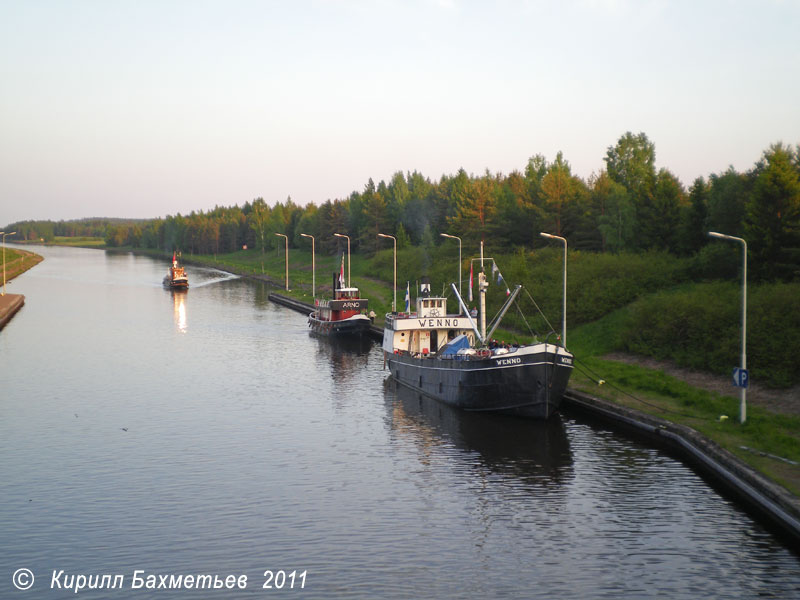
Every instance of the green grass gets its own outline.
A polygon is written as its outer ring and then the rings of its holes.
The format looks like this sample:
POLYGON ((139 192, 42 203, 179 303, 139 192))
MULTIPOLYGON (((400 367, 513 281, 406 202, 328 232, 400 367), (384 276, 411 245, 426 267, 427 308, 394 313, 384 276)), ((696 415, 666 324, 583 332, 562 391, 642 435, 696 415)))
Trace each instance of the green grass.
POLYGON ((74 237, 60 236, 55 236, 52 242, 53 245, 82 247, 91 247, 100 248, 105 247, 105 239, 102 237, 78 236, 74 237))
POLYGON ((749 406, 745 425, 738 423, 739 399, 733 395, 720 394, 696 388, 664 372, 626 363, 603 359, 603 355, 619 348, 621 326, 628 317, 627 310, 621 309, 595 322, 580 327, 569 334, 570 346, 576 357, 576 367, 570 382, 571 387, 672 422, 688 426, 698 431, 728 450, 753 467, 782 485, 796 495, 800 495, 800 467, 760 456, 741 449, 741 445, 800 463, 800 417, 776 413, 757 406, 749 406))
POLYGON ((6 247, 4 250, 4 269, 6 282, 10 281, 34 266, 43 260, 41 256, 31 252, 21 251, 6 247))
MULTIPOLYGON (((736 282, 712 282, 685 285, 651 294, 633 303, 628 310, 628 319, 619 327, 623 338, 620 349, 639 354, 673 361, 682 366, 710 371, 719 374, 728 374, 732 366, 740 364, 741 340, 741 288, 736 282)), ((797 357, 800 353, 800 283, 769 283, 751 287, 748 293, 748 354, 752 379, 777 387, 789 387, 800 382, 797 357)))

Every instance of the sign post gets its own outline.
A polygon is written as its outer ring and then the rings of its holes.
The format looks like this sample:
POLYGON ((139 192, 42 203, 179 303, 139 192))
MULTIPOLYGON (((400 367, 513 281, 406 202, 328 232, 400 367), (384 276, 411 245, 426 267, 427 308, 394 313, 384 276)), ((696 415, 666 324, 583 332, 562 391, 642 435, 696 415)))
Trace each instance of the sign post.
POLYGON ((733 368, 733 382, 734 386, 747 389, 749 386, 749 373, 746 369, 738 368, 733 368))
POLYGON ((715 232, 708 232, 708 236, 737 242, 742 244, 743 252, 742 297, 741 366, 734 370, 734 377, 735 383, 740 389, 740 423, 744 424, 746 420, 746 390, 748 386, 749 380, 746 361, 746 323, 747 301, 747 244, 744 239, 715 232))

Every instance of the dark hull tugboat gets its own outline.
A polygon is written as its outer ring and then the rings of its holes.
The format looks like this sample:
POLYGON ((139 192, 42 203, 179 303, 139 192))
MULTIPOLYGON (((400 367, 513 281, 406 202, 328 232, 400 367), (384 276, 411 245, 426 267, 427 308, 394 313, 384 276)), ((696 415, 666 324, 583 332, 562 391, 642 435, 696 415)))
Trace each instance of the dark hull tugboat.
POLYGON ((482 271, 479 275, 480 309, 480 330, 469 313, 455 286, 451 286, 462 309, 461 314, 446 314, 446 298, 429 296, 429 285, 423 284, 415 312, 387 314, 383 340, 384 357, 393 377, 397 382, 444 403, 469 411, 493 411, 534 418, 547 418, 557 411, 573 367, 573 355, 564 348, 552 343, 536 341, 527 345, 498 347, 490 341, 492 334, 521 289, 518 285, 510 294, 486 335, 485 294, 488 284, 482 271))
POLYGON ((173 289, 188 289, 188 278, 183 267, 178 266, 176 254, 175 251, 173 254, 172 263, 167 272, 163 280, 163 285, 168 288, 173 289))
POLYGON ((334 273, 333 284, 333 299, 315 299, 315 310, 308 315, 308 324, 313 332, 321 335, 358 337, 363 335, 370 328, 372 321, 365 312, 368 306, 368 299, 360 298, 358 287, 343 287, 343 275, 334 273))

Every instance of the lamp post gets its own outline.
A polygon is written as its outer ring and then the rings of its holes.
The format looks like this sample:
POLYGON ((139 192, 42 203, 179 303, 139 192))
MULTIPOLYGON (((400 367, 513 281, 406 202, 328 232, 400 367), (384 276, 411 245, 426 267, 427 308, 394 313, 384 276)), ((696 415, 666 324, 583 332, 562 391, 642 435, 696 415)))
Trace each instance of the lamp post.
MULTIPOLYGON (((741 370, 746 372, 746 322, 747 300, 747 245, 744 239, 737 237, 714 232, 708 232, 708 235, 715 238, 738 242, 742 244, 743 254, 742 296, 741 358, 741 370)), ((746 387, 740 384, 740 423, 745 423, 746 419, 746 387)), ((747 382, 738 382, 742 384, 747 382)))
POLYGON ((16 231, 7 233, 3 232, 0 232, 0 235, 2 235, 3 241, 3 288, 2 295, 4 296, 6 292, 6 280, 5 257, 5 240, 6 236, 15 235, 16 231))
POLYGON ((312 242, 312 296, 315 297, 315 240, 314 236, 303 233, 299 233, 303 237, 310 238, 312 242))
POLYGON ((396 265, 397 249, 397 242, 396 237, 387 234, 377 233, 378 237, 392 239, 393 243, 394 257, 394 276, 393 297, 392 312, 396 314, 396 293, 397 289, 396 282, 397 269, 396 265))
POLYGON ((336 237, 345 238, 347 239, 348 263, 348 276, 347 287, 350 288, 350 237, 344 234, 334 233, 333 235, 336 237))
POLYGON ((274 235, 285 238, 285 290, 289 292, 288 268, 288 236, 284 234, 276 233, 274 235))
POLYGON ((462 275, 461 277, 462 269, 462 241, 460 237, 444 233, 440 233, 441 237, 458 240, 459 248, 459 296, 462 292, 462 275))
POLYGON ((541 232, 540 235, 545 238, 559 240, 564 243, 564 257, 563 280, 563 290, 562 294, 563 298, 562 303, 562 344, 565 349, 566 347, 566 295, 567 273, 567 240, 563 237, 541 232))

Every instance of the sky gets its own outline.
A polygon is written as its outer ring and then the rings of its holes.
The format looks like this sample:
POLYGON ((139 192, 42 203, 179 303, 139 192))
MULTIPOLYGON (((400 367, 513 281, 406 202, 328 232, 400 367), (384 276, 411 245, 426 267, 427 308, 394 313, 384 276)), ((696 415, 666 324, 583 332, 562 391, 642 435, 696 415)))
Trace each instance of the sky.
POLYGON ((688 187, 696 177, 752 167, 772 143, 800 144, 800 0, 501 0, 478 2, 455 0, 61 0, 0 0, 0 225, 28 219, 68 220, 89 217, 152 218, 236 205, 261 197, 270 205, 291 198, 296 204, 320 203, 363 190, 369 179, 389 181, 394 173, 416 171, 434 181, 463 169, 471 174, 523 172, 529 158, 539 153, 552 161, 560 150, 576 176, 586 179, 603 169, 606 152, 627 132, 644 132, 656 148, 656 167, 669 169, 688 187))

